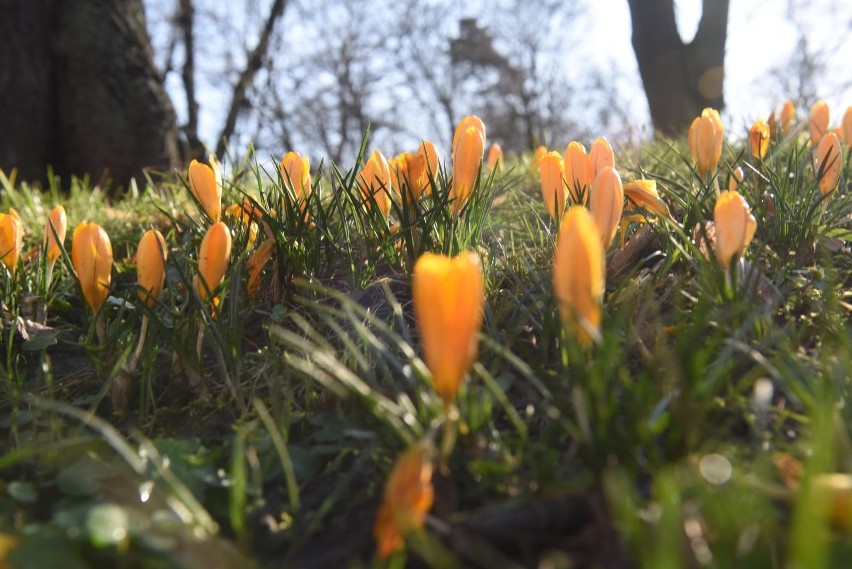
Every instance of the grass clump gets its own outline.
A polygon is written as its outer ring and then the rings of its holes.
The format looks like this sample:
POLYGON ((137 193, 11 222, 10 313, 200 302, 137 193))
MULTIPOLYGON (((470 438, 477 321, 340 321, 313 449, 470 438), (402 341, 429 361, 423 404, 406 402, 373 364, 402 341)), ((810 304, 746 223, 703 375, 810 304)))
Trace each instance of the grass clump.
MULTIPOLYGON (((599 326, 580 304, 560 308, 554 288, 553 260, 562 220, 550 218, 531 156, 511 157, 493 171, 481 161, 479 125, 468 121, 466 145, 415 175, 408 170, 418 154, 388 160, 367 153, 367 138, 353 167, 322 163, 305 177, 301 157, 268 166, 254 156, 227 166, 212 191, 221 194, 218 214, 193 177, 180 173, 107 200, 84 180, 74 180, 67 194, 15 184, 4 175, 1 212, 14 208, 26 230, 17 269, 2 271, 2 313, 0 555, 11 566, 402 566, 417 559, 428 566, 760 566, 845 566, 849 558, 850 405, 850 172, 848 146, 835 190, 822 194, 814 145, 796 130, 776 131, 767 154, 757 161, 730 135, 713 168, 697 173, 686 141, 657 141, 613 155, 620 180, 654 182, 657 202, 644 195, 611 200, 621 222, 613 244, 601 252, 606 274, 599 326), (436 391, 423 352, 411 281, 417 261, 426 252, 451 256, 474 251, 484 282, 484 309, 476 356, 453 395, 436 391), (52 206, 65 206, 70 228, 85 220, 100 224, 111 238, 114 262, 106 303, 94 313, 82 301, 69 238, 49 281, 39 233, 52 206), (136 250, 140 235, 153 227, 165 238, 164 287, 150 303, 138 297, 136 250), (199 262, 224 251, 200 247, 211 226, 221 218, 231 241, 221 282, 198 282, 199 262), (719 214, 717 198, 739 166, 745 174, 735 185, 744 222, 719 214), (720 263, 715 249, 732 238, 732 260, 720 263), (458 168, 466 152, 480 156, 466 172, 458 168), (395 547, 375 548, 373 529, 395 547), (143 320, 147 339, 136 355, 143 320), (125 399, 110 397, 121 384, 125 399)), ((566 201, 596 190, 567 185, 566 201)))

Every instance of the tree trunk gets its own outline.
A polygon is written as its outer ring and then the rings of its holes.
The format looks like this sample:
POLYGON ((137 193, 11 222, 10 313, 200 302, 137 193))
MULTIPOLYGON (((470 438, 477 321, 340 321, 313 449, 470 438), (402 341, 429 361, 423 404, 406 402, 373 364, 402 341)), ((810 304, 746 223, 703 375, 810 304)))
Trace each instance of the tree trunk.
POLYGON ((5 133, 0 139, 0 168, 7 170, 17 167, 23 180, 43 180, 50 165, 62 176, 89 174, 98 178, 106 174, 115 184, 126 185, 132 177, 140 178, 145 168, 166 170, 178 164, 177 126, 174 111, 154 63, 141 0, 0 0, 0 34, 4 39, 0 48, 0 118, 5 133))
POLYGON ((40 179, 45 176, 47 164, 54 164, 59 142, 54 135, 54 126, 57 121, 57 110, 54 98, 55 84, 50 47, 55 19, 55 5, 51 0, 0 0, 0 68, 0 168, 8 174, 13 168, 18 167, 19 176, 25 179, 40 179))
POLYGON ((654 127, 660 132, 669 135, 681 135, 687 130, 691 121, 707 106, 721 110, 724 106, 723 88, 724 62, 729 0, 702 0, 703 12, 695 38, 688 45, 683 42, 678 32, 675 18, 673 0, 628 0, 631 14, 633 31, 633 45, 647 98, 654 127))

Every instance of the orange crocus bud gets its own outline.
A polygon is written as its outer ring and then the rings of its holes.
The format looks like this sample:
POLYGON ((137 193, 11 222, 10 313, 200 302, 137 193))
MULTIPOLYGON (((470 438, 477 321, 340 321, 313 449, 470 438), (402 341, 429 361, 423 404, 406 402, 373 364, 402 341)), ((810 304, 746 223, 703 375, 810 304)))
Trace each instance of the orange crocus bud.
POLYGON ((270 260, 274 251, 274 247, 275 243, 274 239, 266 239, 258 248, 246 261, 246 266, 249 276, 247 288, 249 295, 255 295, 260 285, 260 279, 263 268, 270 260))
POLYGON ((616 234, 622 215, 624 203, 624 191, 620 176, 614 168, 607 167, 596 177, 590 192, 589 208, 599 230, 604 251, 610 246, 616 234))
POLYGON ((208 229, 200 245, 198 261, 198 274, 194 280, 195 288, 202 300, 206 300, 208 296, 222 283, 229 264, 232 244, 232 238, 229 228, 222 222, 217 222, 208 229))
POLYGON ((165 278, 165 261, 167 257, 167 248, 163 235, 157 230, 152 229, 145 232, 139 242, 137 250, 137 281, 139 298, 150 307, 154 305, 155 300, 162 290, 165 278))
POLYGON ((190 188, 196 200, 213 223, 218 222, 221 216, 221 197, 222 191, 221 184, 217 179, 217 175, 213 168, 196 160, 192 160, 188 171, 190 188))
POLYGON ((733 170, 729 179, 728 190, 731 191, 738 191, 739 186, 743 181, 744 177, 744 173, 742 167, 738 167, 733 170))
POLYGON ((712 116, 699 116, 692 123, 689 132, 689 147, 692 158, 698 173, 701 177, 705 177, 715 172, 719 160, 716 155, 717 124, 712 116))
POLYGON ((395 157, 388 158, 388 163, 391 180, 391 188, 397 195, 401 195, 401 184, 399 179, 398 170, 400 165, 402 165, 404 169, 405 153, 401 153, 395 157))
POLYGON ((262 221, 262 213, 260 209, 253 206, 248 198, 244 198, 242 205, 234 204, 228 207, 225 212, 225 215, 237 220, 243 225, 247 227, 248 233, 248 244, 250 245, 255 242, 259 229, 257 222, 254 220, 262 221))
POLYGON ((714 207, 714 221, 716 241, 716 256, 723 269, 728 270, 734 257, 739 257, 743 256, 756 231, 757 223, 746 200, 738 192, 724 191, 719 196, 714 207))
POLYGON ((825 134, 829 131, 830 111, 826 102, 822 100, 818 100, 810 109, 809 129, 812 145, 817 146, 820 142, 825 134))
POLYGON ((852 106, 846 108, 841 125, 842 140, 848 146, 852 146, 852 106))
POLYGON ((818 513, 829 521, 837 528, 847 531, 852 531, 852 475, 845 473, 828 473, 814 476, 811 482, 816 503, 821 504, 824 509, 818 513))
POLYGON ((485 130, 481 120, 475 116, 467 116, 461 120, 454 135, 453 148, 453 181, 449 195, 451 202, 452 215, 457 216, 470 197, 478 177, 485 145, 485 130))
POLYGON ((483 121, 478 116, 472 115, 468 115, 461 119, 454 133, 452 151, 453 156, 455 156, 460 141, 462 137, 466 132, 468 128, 473 128, 478 132, 479 132, 483 141, 483 149, 486 138, 486 131, 483 121))
POLYGON ((46 252, 48 263, 53 264, 58 258, 61 251, 61 243, 63 243, 67 232, 67 218, 65 210, 62 205, 58 205, 50 211, 44 230, 43 245, 46 252))
POLYGON ((791 100, 787 100, 782 107, 781 112, 781 125, 782 129, 785 133, 789 131, 795 118, 796 113, 796 109, 794 104, 791 100))
POLYGON ((719 113, 716 109, 710 108, 705 108, 702 112, 702 116, 710 118, 713 121, 715 129, 714 150, 714 159, 716 166, 720 162, 723 147, 724 135, 724 127, 719 113))
POLYGON ((433 177, 437 177, 438 172, 440 165, 440 157, 437 148, 433 142, 427 140, 423 140, 418 148, 418 154, 425 157, 428 170, 432 173, 433 177))
POLYGON ((559 152, 553 151, 545 155, 540 161, 541 179, 541 190, 544 201, 548 211, 551 216, 557 223, 560 221, 565 208, 564 171, 564 165, 562 157, 559 152))
POLYGON ((446 405, 450 405, 455 398, 460 385, 475 360, 478 349, 478 334, 482 324, 484 304, 484 283, 479 257, 475 252, 467 251, 453 258, 428 252, 419 257, 414 266, 412 288, 414 312, 422 344, 424 360, 432 375, 435 390, 446 405))
POLYGON ((831 132, 822 137, 814 157, 814 167, 816 174, 820 191, 823 196, 829 195, 836 187, 838 183, 842 164, 842 152, 840 142, 838 137, 835 133, 831 132))
POLYGON ((392 180, 395 178, 395 187, 404 199, 406 203, 410 204, 418 200, 423 192, 429 184, 427 165, 427 157, 421 154, 409 153, 403 153, 398 155, 390 167, 392 180))
POLYGON ((23 247, 23 226, 20 217, 14 209, 10 208, 9 214, 0 214, 0 260, 14 275, 23 247))
POLYGON ((72 239, 72 263, 77 274, 84 298, 95 313, 99 311, 108 296, 113 262, 113 254, 110 240, 107 234, 98 224, 83 222, 76 227, 72 239))
POLYGON ((436 147, 432 141, 423 140, 418 148, 417 154, 424 159, 424 169, 421 180, 422 188, 421 195, 430 195, 432 192, 432 187, 431 180, 438 180, 440 165, 440 158, 436 147))
POLYGON ((749 139, 752 156, 756 159, 763 159, 767 152, 769 147, 770 137, 770 127, 763 119, 755 121, 750 129, 749 134, 749 139))
POLYGON ((358 181, 364 203, 365 209, 369 209, 374 201, 376 206, 386 218, 390 210, 392 183, 389 164, 384 155, 379 150, 374 150, 358 177, 358 181))
POLYGON ((497 143, 493 143, 489 148, 487 160, 488 166, 492 171, 501 168, 504 162, 504 155, 501 146, 497 143))
POLYGON ((311 192, 311 187, 312 181, 310 171, 310 164, 307 156, 303 156, 296 152, 290 151, 282 158, 279 168, 284 186, 285 190, 300 203, 303 203, 311 192))
POLYGON ((605 257, 598 228, 591 214, 581 205, 573 205, 566 213, 561 224, 556 246, 553 269, 553 283, 555 295, 563 322, 574 332, 581 344, 587 345, 591 342, 593 334, 598 334, 601 320, 601 304, 604 292, 605 274, 605 257))
POLYGON ((670 218, 670 210, 660 197, 656 185, 656 180, 635 180, 623 185, 623 191, 628 200, 636 206, 646 210, 652 212, 661 217, 670 218))
POLYGON ((593 143, 589 153, 589 160, 591 168, 591 179, 596 178, 598 174, 608 167, 614 168, 614 153, 608 141, 603 137, 598 137, 593 143))
POLYGON ((576 141, 571 141, 565 149, 564 160, 565 180, 567 184, 572 201, 575 204, 585 203, 588 201, 589 189, 593 180, 592 171, 592 166, 589 158, 583 145, 576 141))
POLYGON ((778 134, 778 122, 775 109, 770 114, 766 121, 769 129, 770 134, 770 138, 775 138, 778 134))
POLYGON ((373 536, 376 541, 378 555, 383 559, 404 548, 404 534, 422 529, 426 515, 432 506, 434 495, 432 483, 434 448, 430 442, 424 442, 414 446, 398 458, 388 478, 383 495, 383 502, 379 509, 373 529, 373 536))

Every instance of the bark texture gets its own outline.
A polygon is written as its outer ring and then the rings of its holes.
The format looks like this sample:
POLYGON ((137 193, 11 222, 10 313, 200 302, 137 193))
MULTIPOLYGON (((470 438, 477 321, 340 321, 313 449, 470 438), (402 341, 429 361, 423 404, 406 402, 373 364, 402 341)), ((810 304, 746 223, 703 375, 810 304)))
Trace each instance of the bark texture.
POLYGON ((126 185, 132 177, 141 178, 144 168, 167 169, 177 166, 179 159, 176 121, 174 111, 154 63, 141 0, 0 0, 0 13, 12 16, 0 18, 0 36, 5 38, 0 49, 0 122, 6 134, 0 138, 0 168, 7 171, 17 167, 21 178, 36 181, 43 180, 50 165, 65 179, 70 175, 90 175, 98 179, 107 176, 117 185, 126 185))
POLYGON ((702 0, 702 15, 696 35, 690 43, 684 43, 677 30, 673 0, 628 0, 632 21, 633 37, 632 41, 655 129, 667 135, 683 135, 692 120, 705 106, 721 110, 724 106, 723 86, 724 76, 724 61, 729 5, 729 0, 702 0))

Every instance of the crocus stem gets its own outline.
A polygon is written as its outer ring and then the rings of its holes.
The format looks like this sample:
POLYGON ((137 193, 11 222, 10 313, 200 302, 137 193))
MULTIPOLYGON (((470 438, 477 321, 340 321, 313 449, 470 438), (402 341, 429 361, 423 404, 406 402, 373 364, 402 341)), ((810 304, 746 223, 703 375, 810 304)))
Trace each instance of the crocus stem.
POLYGON ((727 295, 731 293, 732 289, 732 272, 736 267, 730 266, 724 270, 725 278, 725 294, 727 295))
POLYGON ((96 318, 95 327, 99 342, 102 346, 106 345, 107 341, 107 337, 106 322, 104 315, 103 310, 98 312, 96 318))
POLYGON ((199 362, 201 361, 203 342, 204 331, 204 327, 200 325, 199 329, 196 347, 196 351, 199 362))
POLYGON ((147 331, 149 323, 148 315, 144 313, 142 321, 139 340, 136 348, 129 360, 126 367, 131 371, 135 370, 137 364, 141 356, 144 346, 147 334, 147 331))
POLYGON ((55 261, 48 261, 46 271, 45 290, 49 289, 52 278, 53 268, 54 270, 55 261))
POLYGON ((440 450, 439 463, 439 467, 442 473, 447 474, 449 473, 448 463, 456 442, 458 429, 458 422, 460 415, 458 409, 454 403, 450 403, 445 406, 445 419, 443 425, 443 430, 440 450))

